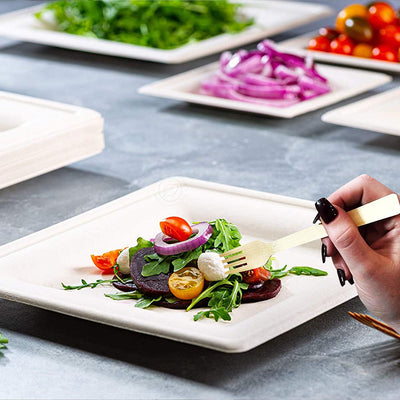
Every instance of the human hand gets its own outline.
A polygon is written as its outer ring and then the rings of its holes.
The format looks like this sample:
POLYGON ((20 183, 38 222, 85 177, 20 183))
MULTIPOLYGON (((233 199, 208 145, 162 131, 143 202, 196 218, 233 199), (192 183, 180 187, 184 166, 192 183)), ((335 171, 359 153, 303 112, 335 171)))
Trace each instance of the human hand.
POLYGON ((369 311, 393 327, 396 331, 400 333, 400 215, 383 220, 363 227, 359 229, 345 212, 352 209, 380 198, 394 192, 381 183, 367 175, 362 175, 348 183, 329 196, 328 199, 321 199, 317 201, 316 208, 328 234, 328 238, 323 239, 323 253, 330 257, 338 271, 339 278, 343 287, 346 279, 351 283, 353 278, 360 298, 369 311))

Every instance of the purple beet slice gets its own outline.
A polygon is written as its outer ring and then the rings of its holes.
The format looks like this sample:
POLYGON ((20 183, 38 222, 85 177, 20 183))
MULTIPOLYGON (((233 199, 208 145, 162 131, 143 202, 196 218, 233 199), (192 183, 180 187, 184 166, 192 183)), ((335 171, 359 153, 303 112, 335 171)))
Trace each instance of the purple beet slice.
POLYGON ((144 294, 156 297, 161 296, 172 296, 168 286, 168 281, 170 273, 166 274, 162 273, 158 275, 146 277, 142 276, 143 267, 147 262, 144 257, 155 253, 154 247, 150 247, 139 250, 132 258, 130 264, 131 276, 138 290, 144 294))
POLYGON ((119 281, 114 281, 116 282, 112 282, 113 286, 117 289, 124 292, 129 292, 137 290, 137 286, 132 282, 127 283, 123 283, 119 281))
POLYGON ((257 289, 249 290, 243 290, 242 303, 247 303, 260 301, 270 299, 276 296, 279 292, 281 288, 281 279, 271 279, 273 280, 266 281, 262 287, 257 289))

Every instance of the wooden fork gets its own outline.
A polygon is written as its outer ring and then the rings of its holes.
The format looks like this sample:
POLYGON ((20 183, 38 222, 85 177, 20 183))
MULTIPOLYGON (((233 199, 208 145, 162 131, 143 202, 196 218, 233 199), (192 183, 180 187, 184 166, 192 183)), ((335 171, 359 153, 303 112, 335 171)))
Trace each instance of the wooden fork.
MULTIPOLYGON (((261 241, 253 241, 249 243, 235 248, 220 255, 227 273, 230 274, 249 270, 263 266, 269 259, 275 253, 310 242, 327 236, 327 232, 322 224, 316 224, 311 227, 289 235, 270 243, 266 243, 261 241)), ((371 223, 396 215, 400 213, 400 205, 397 195, 393 193, 382 198, 366 204, 350 211, 348 213, 357 226, 362 226, 371 223)))
POLYGON ((389 326, 370 316, 366 314, 362 314, 348 311, 348 314, 358 321, 368 326, 376 329, 388 335, 398 339, 400 340, 400 334, 397 333, 394 329, 389 326))

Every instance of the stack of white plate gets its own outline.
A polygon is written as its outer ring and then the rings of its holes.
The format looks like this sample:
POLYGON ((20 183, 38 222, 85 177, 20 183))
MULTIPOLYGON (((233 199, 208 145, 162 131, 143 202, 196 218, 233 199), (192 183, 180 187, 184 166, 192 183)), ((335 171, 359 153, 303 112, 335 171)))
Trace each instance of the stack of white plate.
POLYGON ((101 152, 104 147, 103 122, 101 115, 93 110, 0 91, 0 189, 8 186, 64 166, 101 152))

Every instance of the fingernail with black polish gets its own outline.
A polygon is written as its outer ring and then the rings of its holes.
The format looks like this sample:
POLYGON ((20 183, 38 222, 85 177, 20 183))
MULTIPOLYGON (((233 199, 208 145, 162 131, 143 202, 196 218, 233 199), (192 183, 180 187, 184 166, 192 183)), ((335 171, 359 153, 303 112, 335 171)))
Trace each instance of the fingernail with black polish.
POLYGON ((314 223, 315 225, 316 221, 317 223, 320 217, 319 213, 318 212, 313 221, 313 225, 314 223))
POLYGON ((344 270, 340 269, 337 269, 337 273, 338 275, 339 281, 342 287, 345 285, 345 274, 344 270))
POLYGON ((326 262, 327 252, 327 246, 324 244, 322 244, 321 249, 322 262, 324 263, 326 262))
POLYGON ((325 198, 320 198, 315 204, 315 206, 320 216, 325 223, 329 223, 335 219, 338 214, 338 213, 335 207, 325 198))
POLYGON ((348 281, 352 286, 354 283, 354 281, 352 275, 348 280, 348 281))

